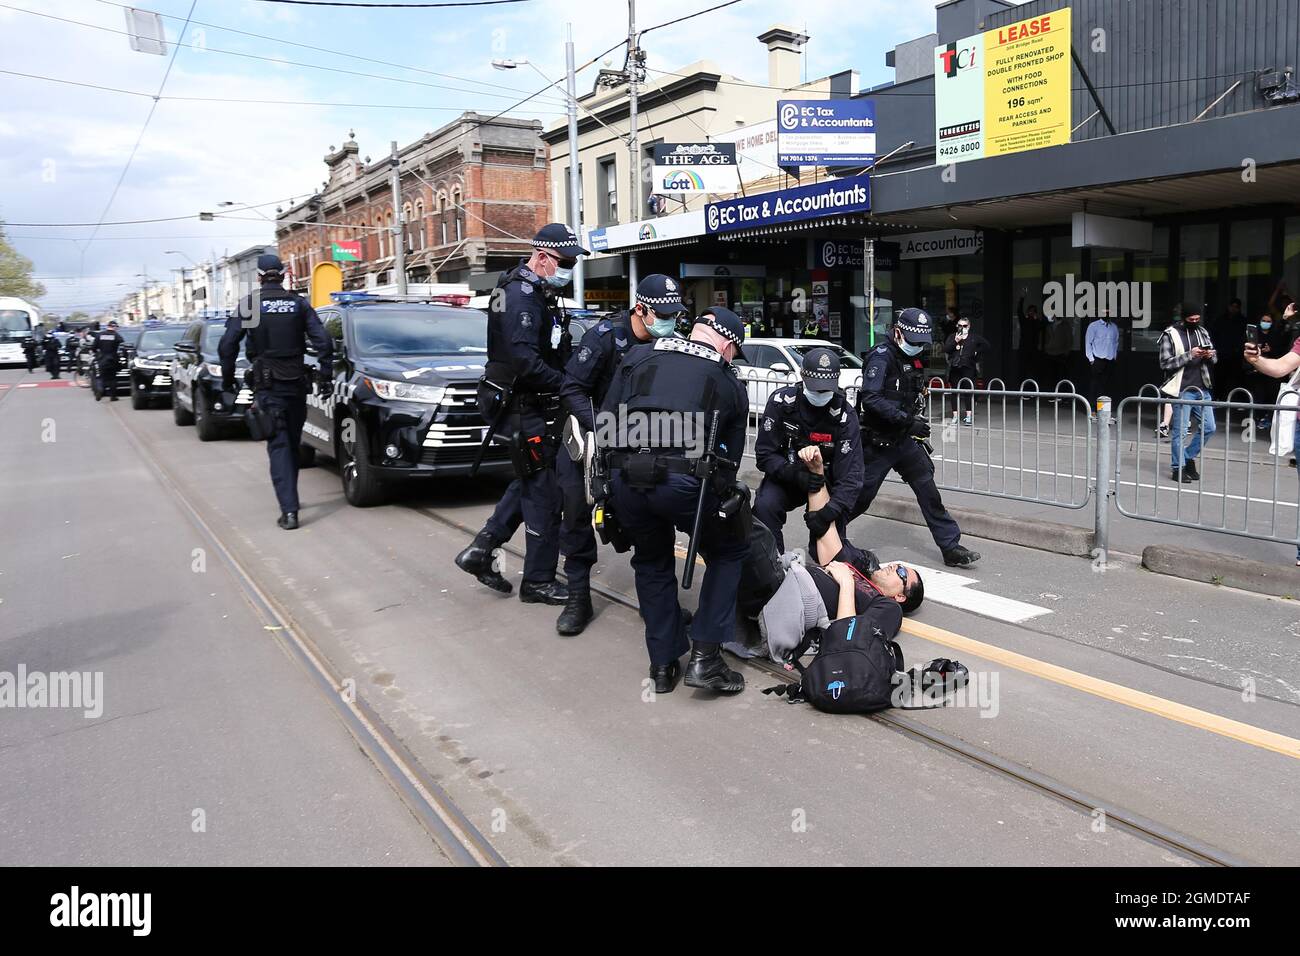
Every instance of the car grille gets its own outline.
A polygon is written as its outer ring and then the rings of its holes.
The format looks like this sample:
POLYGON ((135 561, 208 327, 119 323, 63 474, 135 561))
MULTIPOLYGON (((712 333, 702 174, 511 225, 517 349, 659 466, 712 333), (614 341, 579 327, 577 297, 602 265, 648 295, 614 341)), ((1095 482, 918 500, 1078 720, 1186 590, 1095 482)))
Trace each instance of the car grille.
MULTIPOLYGON (((477 409, 477 383, 459 382, 447 386, 434 423, 430 427, 424 440, 421 460, 423 464, 471 464, 482 442, 487 427, 477 409)), ((484 455, 484 462, 502 461, 508 457, 504 446, 494 445, 484 455)))

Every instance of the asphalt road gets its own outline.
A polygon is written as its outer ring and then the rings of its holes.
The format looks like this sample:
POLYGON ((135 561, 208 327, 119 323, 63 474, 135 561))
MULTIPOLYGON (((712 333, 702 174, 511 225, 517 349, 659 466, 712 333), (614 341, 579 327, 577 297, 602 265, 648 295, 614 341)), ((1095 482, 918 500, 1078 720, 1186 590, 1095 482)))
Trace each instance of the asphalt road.
MULTIPOLYGON (((116 413, 130 402, 95 404, 86 389, 46 386, 0 394, 0 671, 101 673, 100 715, 87 718, 87 708, 0 708, 0 864, 89 865, 319 865, 446 864, 443 855, 354 741, 300 665, 291 660, 144 459, 134 450, 116 413)), ((29 380, 24 373, 5 370, 0 385, 29 380)))
MULTIPOLYGON (((151 469, 159 469, 206 521, 250 576, 292 618, 503 856, 514 864, 858 863, 1024 865, 1189 865, 1188 857, 989 767, 870 719, 824 715, 758 693, 774 679, 747 664, 747 692, 728 700, 683 688, 660 699, 644 693, 645 659, 639 617, 625 605, 598 599, 599 617, 582 637, 564 640, 552 629, 556 611, 490 593, 450 564, 468 536, 447 522, 477 528, 499 488, 490 483, 432 482, 374 510, 347 507, 332 465, 303 471, 304 527, 291 535, 278 530, 263 448, 242 438, 202 445, 165 410, 133 411, 127 403, 98 406, 76 390, 32 389, 0 399, 0 429, 8 437, 55 417, 68 458, 39 484, 31 461, 40 438, 7 437, 2 500, 22 506, 7 518, 0 613, 39 584, 78 594, 76 618, 45 601, 20 618, 15 651, 35 660, 36 635, 55 631, 73 661, 126 634, 155 633, 139 710, 156 694, 177 710, 157 735, 218 720, 189 710, 213 666, 193 666, 222 646, 242 673, 287 683, 294 667, 265 632, 231 645, 240 595, 188 570, 196 535, 151 469), (112 489, 112 507, 75 523, 111 538, 114 528, 140 542, 73 574, 63 555, 91 549, 51 540, 48 511, 67 495, 93 502, 99 489, 112 489), (208 607, 216 620, 189 645, 187 622, 208 607), (87 620, 104 623, 97 642, 81 638, 87 620), (159 616, 150 602, 172 603, 176 612, 159 616)), ((929 570, 931 598, 901 639, 910 664, 941 656, 960 657, 989 694, 982 706, 907 713, 909 719, 1247 861, 1294 864, 1300 855, 1293 817, 1297 762, 1272 735, 1300 738, 1300 629, 1294 604, 1155 576, 1129 566, 1094 574, 1088 562, 971 539, 986 559, 975 571, 944 576, 925 528, 865 517, 851 529, 855 540, 929 570)), ((267 725, 277 730, 274 760, 297 790, 258 785, 288 811, 308 766, 326 777, 341 767, 319 751, 329 733, 289 735, 285 723, 339 727, 333 714, 304 700, 271 720, 253 717, 291 691, 222 698, 226 748, 268 747, 267 725)), ((82 754, 77 776, 137 780, 120 762, 138 750, 173 780, 188 773, 231 780, 226 805, 274 826, 286 826, 243 790, 240 771, 201 747, 184 751, 185 768, 136 721, 150 741, 123 742, 113 762, 82 754)), ((313 862, 348 845, 301 831, 282 838, 284 862, 313 862)), ((45 807, 52 780, 28 797, 6 772, 0 820, 45 807)), ((3 713, 0 771, 13 750, 39 746, 39 731, 3 713)), ((596 581, 613 592, 634 594, 626 558, 603 551, 596 581)), ((99 819, 149 817, 152 797, 99 804, 99 819)), ((174 844, 150 843, 142 855, 159 863, 184 858, 185 830, 174 844)), ((402 808, 355 748, 350 756, 373 777, 375 807, 402 808)), ((54 821, 39 813, 20 832, 37 847, 54 821)), ((319 812, 320 797, 303 793, 299 812, 319 812)), ((519 561, 506 554, 507 572, 518 581, 519 561)), ((384 819, 367 804, 370 827, 384 819)))

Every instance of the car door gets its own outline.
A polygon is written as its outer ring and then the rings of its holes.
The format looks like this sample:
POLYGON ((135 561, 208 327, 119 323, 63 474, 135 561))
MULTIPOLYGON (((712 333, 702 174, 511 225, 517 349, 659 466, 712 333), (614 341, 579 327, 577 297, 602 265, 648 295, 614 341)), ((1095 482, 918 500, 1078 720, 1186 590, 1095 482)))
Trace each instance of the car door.
POLYGON ((773 392, 793 381, 794 376, 780 368, 783 363, 788 370, 790 359, 780 350, 772 346, 758 345, 752 347, 746 346, 746 353, 754 352, 749 357, 752 368, 750 389, 751 405, 757 411, 764 409, 773 392))
MULTIPOLYGON (((303 361, 312 369, 310 388, 307 400, 307 418, 303 433, 303 441, 329 455, 333 455, 333 412, 334 380, 322 381, 315 373, 319 366, 319 356, 310 350, 303 361)), ((333 340, 336 374, 338 370, 342 331, 342 317, 338 309, 317 309, 320 320, 333 340)))
POLYGON ((201 360, 200 353, 204 324, 201 320, 189 325, 178 346, 173 363, 174 371, 173 379, 177 396, 183 406, 193 410, 192 384, 201 360))

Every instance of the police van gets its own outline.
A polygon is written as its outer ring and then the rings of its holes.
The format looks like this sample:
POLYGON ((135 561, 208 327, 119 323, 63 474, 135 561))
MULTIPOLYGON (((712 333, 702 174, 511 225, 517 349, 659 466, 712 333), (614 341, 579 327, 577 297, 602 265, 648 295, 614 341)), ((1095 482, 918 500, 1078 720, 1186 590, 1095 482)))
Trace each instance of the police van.
MULTIPOLYGON (((486 424, 477 411, 476 391, 486 358, 486 314, 474 309, 360 293, 334 293, 331 303, 316 310, 334 342, 333 379, 323 383, 314 376, 302 439, 302 464, 309 464, 317 452, 337 460, 346 499, 356 507, 381 503, 392 483, 436 476, 467 476, 486 434, 486 424)), ((484 455, 479 475, 509 475, 511 468, 504 446, 493 443, 484 455)))

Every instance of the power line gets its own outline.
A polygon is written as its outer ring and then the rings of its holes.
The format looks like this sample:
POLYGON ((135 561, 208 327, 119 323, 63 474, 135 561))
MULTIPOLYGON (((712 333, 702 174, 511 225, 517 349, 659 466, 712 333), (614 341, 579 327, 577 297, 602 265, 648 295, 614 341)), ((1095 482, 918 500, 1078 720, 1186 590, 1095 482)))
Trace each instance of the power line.
MULTIPOLYGON (((262 203, 243 205, 227 213, 211 213, 212 217, 227 219, 245 219, 249 221, 260 221, 271 222, 269 220, 235 216, 234 213, 270 206, 292 201, 293 197, 285 197, 262 203)), ((98 225, 133 225, 186 220, 200 218, 200 212, 188 215, 124 221, 102 222, 98 225)), ((68 227, 84 227, 97 225, 93 223, 64 223, 14 222, 0 221, 0 225, 6 226, 59 228, 68 227)), ((91 238, 81 241, 93 241, 93 233, 91 238)))
MULTIPOLYGON (((0 70, 0 74, 9 75, 107 92, 150 98, 156 101, 199 102, 224 103, 250 105, 306 106, 337 108, 409 109, 411 110, 465 112, 462 107, 439 107, 410 104, 341 103, 331 102, 252 99, 242 98, 156 95, 141 91, 123 89, 79 81, 9 70, 0 70)), ((539 111, 539 115, 564 115, 556 112, 539 111)), ((498 118, 516 107, 510 107, 493 117, 498 118)))
POLYGON ((59 236, 21 235, 7 235, 6 238, 12 240, 39 241, 65 241, 72 242, 105 241, 120 242, 145 241, 205 240, 218 239, 245 239, 250 238, 255 234, 250 232, 241 234, 227 234, 180 236, 116 236, 98 237, 93 240, 82 238, 59 236))
MULTIPOLYGON (((512 94, 521 92, 516 88, 460 75, 445 73, 385 60, 364 56, 356 53, 317 46, 285 38, 256 33, 238 29, 229 26, 193 20, 194 25, 242 36, 264 40, 280 45, 286 45, 356 60, 363 61, 438 77, 457 80, 496 89, 504 90, 512 94)), ((119 3, 114 0, 95 0, 102 4, 123 9, 131 9, 128 5, 119 3)), ((158 14, 163 18, 171 20, 178 20, 181 18, 167 14, 158 14)))
POLYGON ((676 25, 699 16, 742 2, 742 0, 726 0, 728 1, 673 20, 663 22, 639 31, 641 36, 652 31, 676 25))
MULTIPOLYGON (((238 51, 228 50, 198 44, 175 42, 174 46, 193 50, 267 62, 282 66, 294 66, 347 75, 407 84, 448 91, 500 98, 510 98, 516 91, 509 93, 495 93, 431 83, 399 77, 388 76, 266 56, 238 51)), ((67 24, 117 35, 131 37, 129 32, 78 20, 48 14, 0 3, 0 9, 7 9, 67 24)), ((559 101, 549 100, 546 102, 554 104, 559 101)))
MULTIPOLYGON (((173 47, 172 54, 139 134, 108 200, 90 237, 92 241, 97 234, 113 203, 128 172, 154 114, 161 95, 169 77, 180 47, 173 47)), ((183 38, 197 1, 191 0, 191 5, 179 37, 183 38)))
POLYGON ((381 8, 416 9, 470 7, 487 6, 528 2, 528 0, 458 0, 458 2, 430 2, 400 3, 388 2, 374 3, 354 2, 354 0, 258 0, 258 2, 277 3, 292 5, 381 9, 381 8))

